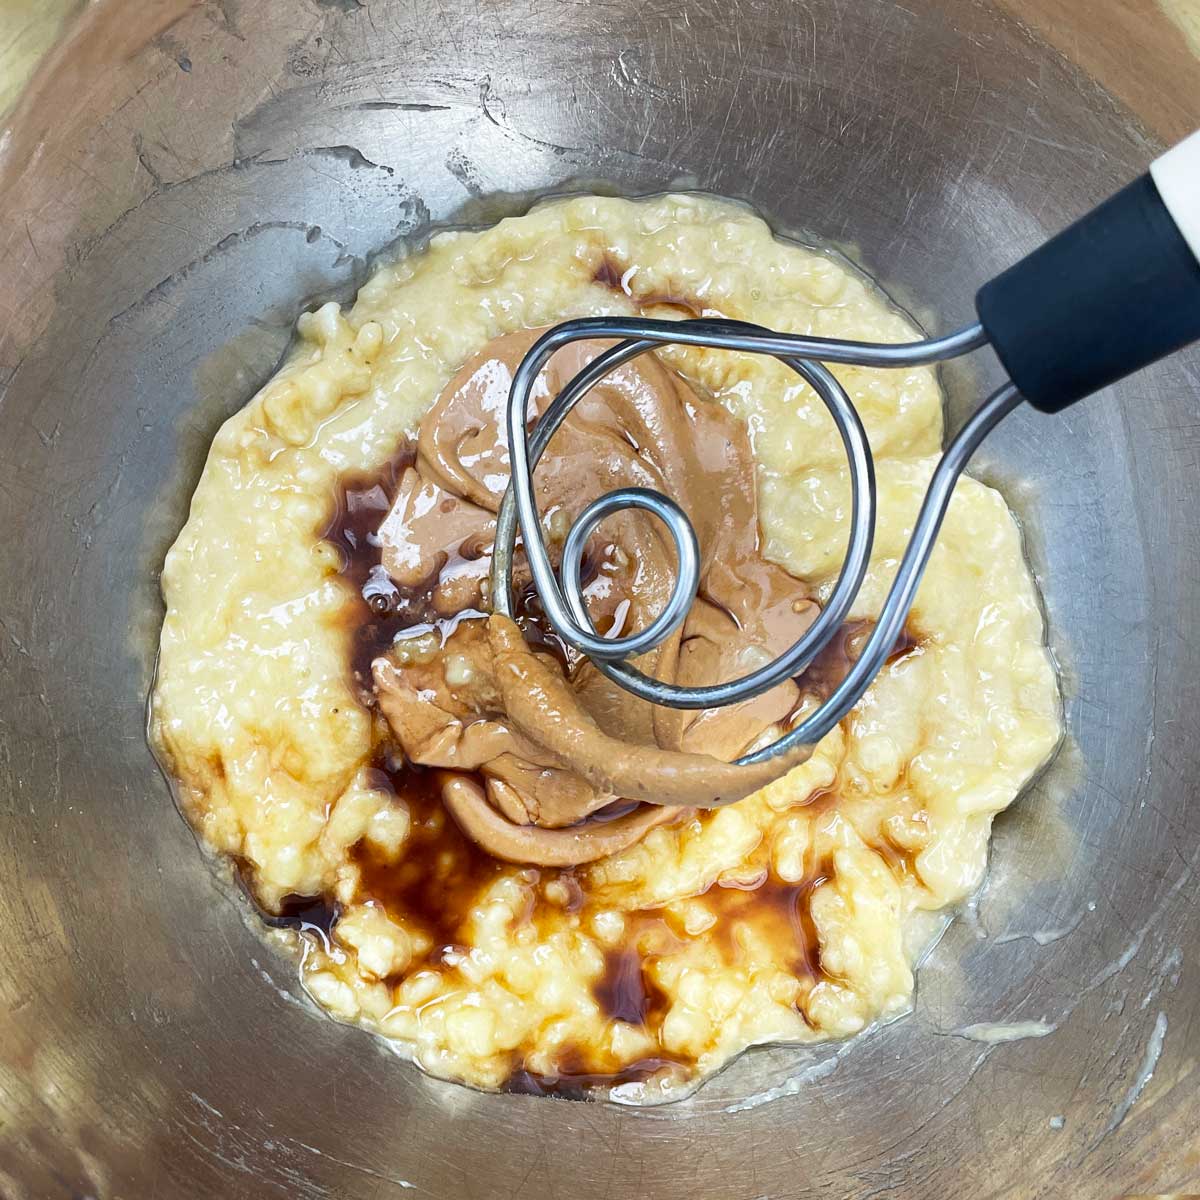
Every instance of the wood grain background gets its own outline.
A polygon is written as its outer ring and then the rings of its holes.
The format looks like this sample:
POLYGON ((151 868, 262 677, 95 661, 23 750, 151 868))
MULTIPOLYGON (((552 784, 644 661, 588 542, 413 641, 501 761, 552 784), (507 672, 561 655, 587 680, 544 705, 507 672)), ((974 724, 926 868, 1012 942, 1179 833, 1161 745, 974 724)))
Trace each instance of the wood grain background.
POLYGON ((1164 143, 1173 143, 1200 126, 1200 0, 999 0, 1000 4, 1039 37, 1101 82, 1113 95, 1138 114, 1148 131, 1164 143))
MULTIPOLYGON (((1139 115, 1148 132, 1167 144, 1200 127, 1200 0, 996 0, 1035 35, 1099 80, 1112 94, 1139 115)), ((86 0, 0 0, 0 113, 8 111, 40 58, 57 38, 65 23, 86 6, 86 0)))

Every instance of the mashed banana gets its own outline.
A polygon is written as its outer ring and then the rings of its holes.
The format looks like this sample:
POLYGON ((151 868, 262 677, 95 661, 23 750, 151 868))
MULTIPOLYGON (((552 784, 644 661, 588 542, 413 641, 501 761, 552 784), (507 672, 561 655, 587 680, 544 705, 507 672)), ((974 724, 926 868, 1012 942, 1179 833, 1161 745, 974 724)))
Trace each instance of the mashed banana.
MULTIPOLYGON (((432 1073, 486 1087, 609 1089, 624 1100, 649 1101, 679 1094, 752 1043, 842 1038, 906 1007, 912 991, 913 933, 922 915, 962 900, 983 875, 990 824, 1053 750, 1060 732, 1059 695, 1018 530, 1000 494, 968 478, 959 484, 908 624, 908 639, 852 714, 792 773, 735 805, 658 827, 623 852, 573 869, 519 867, 484 856, 447 818, 432 780, 402 762, 369 695, 371 655, 380 648, 369 597, 381 583, 375 564, 358 576, 348 565, 386 512, 420 420, 464 362, 499 335, 590 314, 721 315, 797 332, 882 341, 909 340, 913 328, 844 264, 778 240, 748 211, 707 197, 669 196, 641 202, 585 197, 549 204, 480 233, 439 233, 426 250, 375 273, 346 313, 332 303, 300 318, 301 345, 275 378, 220 430, 162 579, 166 606, 151 731, 189 818, 213 849, 234 859, 263 909, 285 914, 324 904, 327 931, 280 934, 301 949, 304 986, 333 1016, 380 1032, 432 1073)), ((659 356, 691 385, 745 423, 758 468, 763 550, 819 600, 830 591, 845 546, 848 491, 839 439, 818 398, 786 368, 769 359, 674 347, 659 356)), ((871 570, 852 619, 865 623, 878 611, 941 445, 941 398, 932 371, 835 368, 862 415, 877 459, 880 516, 871 570)))

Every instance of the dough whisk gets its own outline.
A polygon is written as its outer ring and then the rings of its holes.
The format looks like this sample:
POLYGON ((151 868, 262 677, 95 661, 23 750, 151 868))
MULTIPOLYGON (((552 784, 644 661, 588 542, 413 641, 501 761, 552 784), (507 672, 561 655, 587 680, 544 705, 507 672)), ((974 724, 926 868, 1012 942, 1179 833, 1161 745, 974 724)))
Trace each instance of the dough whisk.
POLYGON ((618 685, 651 703, 681 709, 712 709, 754 697, 803 672, 839 629, 851 609, 871 559, 877 499, 872 453, 862 423, 847 393, 825 363, 904 368, 940 363, 991 345, 1010 377, 978 406, 946 448, 931 477, 914 529, 874 628, 848 672, 818 708, 778 739, 735 760, 743 766, 778 758, 785 770, 789 750, 818 742, 854 707, 884 664, 900 635, 958 479, 971 457, 993 428, 1024 401, 1051 414, 1200 337, 1200 132, 1156 160, 1147 173, 980 289, 976 298, 978 321, 948 336, 900 344, 877 344, 794 335, 726 319, 581 318, 555 326, 533 346, 514 376, 506 413, 512 477, 498 515, 491 589, 496 612, 513 616, 512 563, 517 527, 545 616, 558 635, 618 685), (803 378, 822 400, 837 427, 847 458, 852 497, 848 544, 838 579, 818 618, 786 653, 735 680, 701 687, 684 687, 647 676, 625 661, 659 645, 684 622, 699 586, 700 552, 689 517, 674 500, 650 489, 630 488, 609 492, 583 509, 569 529, 557 579, 544 541, 532 486, 532 470, 573 406, 607 374, 640 355, 671 343, 773 356, 803 378), (582 592, 582 559, 587 538, 607 516, 632 507, 661 519, 675 544, 676 578, 668 602, 649 625, 623 637, 602 636, 591 622, 582 592), (532 388, 552 353, 575 339, 621 339, 577 374, 552 402, 531 432, 525 426, 532 388))

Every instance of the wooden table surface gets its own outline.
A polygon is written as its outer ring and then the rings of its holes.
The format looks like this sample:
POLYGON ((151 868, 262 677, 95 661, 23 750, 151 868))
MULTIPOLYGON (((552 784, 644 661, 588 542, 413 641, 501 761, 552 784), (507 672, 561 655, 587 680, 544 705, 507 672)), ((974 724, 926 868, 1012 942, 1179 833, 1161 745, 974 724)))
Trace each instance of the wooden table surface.
POLYGON ((54 41, 67 20, 84 7, 84 0, 0 0, 0 112, 7 112, 39 60, 54 41))
POLYGON ((1173 143, 1200 126, 1200 0, 998 0, 1002 5, 1040 37, 1079 65, 1140 116, 1148 131, 1165 143, 1173 143))
MULTIPOLYGON (((1164 142, 1173 142, 1200 125, 1200 0, 996 0, 1034 33, 1085 69, 1140 116, 1148 131, 1164 142)), ((0 0, 0 113, 7 111, 42 55, 58 35, 65 22, 86 6, 86 0, 0 0)))

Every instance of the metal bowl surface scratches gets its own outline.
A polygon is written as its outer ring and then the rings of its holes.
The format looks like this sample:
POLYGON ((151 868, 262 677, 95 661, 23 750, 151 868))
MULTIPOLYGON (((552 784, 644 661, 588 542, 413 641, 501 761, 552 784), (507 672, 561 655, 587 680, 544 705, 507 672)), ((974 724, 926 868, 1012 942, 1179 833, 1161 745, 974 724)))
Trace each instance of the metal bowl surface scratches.
MULTIPOLYGON (((778 226, 841 243, 938 332, 970 320, 975 286, 1142 169, 1157 148, 1131 115, 991 4, 927 0, 585 0, 468 2, 225 0, 184 5, 98 4, 38 78, 0 152, 3 197, 0 440, 0 921, 0 1190, 6 1197, 163 1196, 363 1200, 405 1196, 663 1197, 1090 1196, 1197 1188, 1200 838, 1200 522, 1200 356, 1188 353, 1056 418, 1019 410, 986 445, 976 471, 1003 484, 1025 520, 1065 680, 1071 739, 1049 773, 998 825, 978 929, 957 921, 921 973, 915 1014, 846 1049, 752 1051, 686 1103, 655 1111, 478 1093, 421 1077, 365 1034, 318 1016, 299 993, 292 966, 263 947, 240 899, 199 852, 145 746, 143 712, 161 616, 155 571, 182 520, 212 432, 273 370, 306 297, 350 294, 373 252, 439 223, 492 220, 545 193, 598 184, 629 195, 681 184, 748 199, 778 226), (947 1032, 983 1021, 1050 1022, 1050 1036, 990 1046, 947 1032)), ((956 415, 998 375, 987 359, 947 374, 956 415)))

